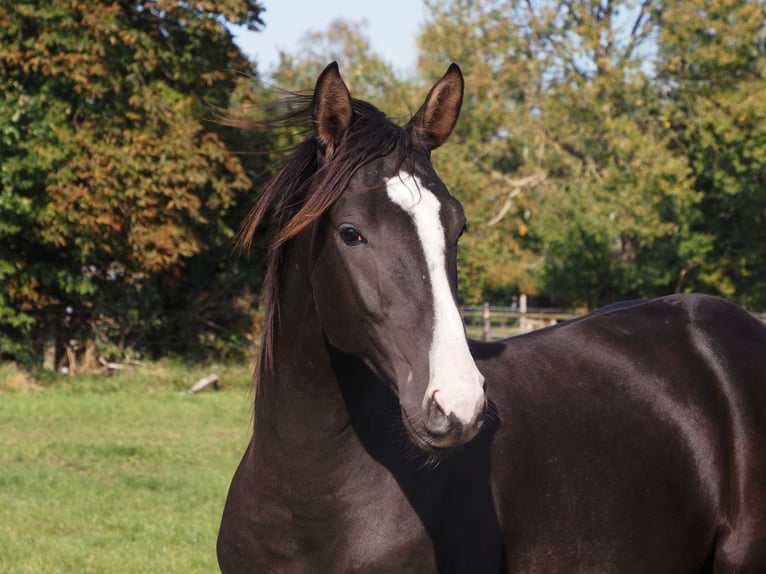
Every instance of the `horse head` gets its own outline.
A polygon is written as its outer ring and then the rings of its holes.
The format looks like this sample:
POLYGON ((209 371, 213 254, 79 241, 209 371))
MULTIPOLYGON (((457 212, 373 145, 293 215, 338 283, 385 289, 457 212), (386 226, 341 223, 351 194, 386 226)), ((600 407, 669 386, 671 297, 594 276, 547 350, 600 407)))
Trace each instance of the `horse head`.
POLYGON ((430 152, 445 142, 456 124, 463 95, 463 77, 454 63, 431 90, 422 106, 403 129, 375 114, 357 113, 358 102, 352 98, 334 63, 319 76, 313 96, 313 123, 318 146, 319 171, 342 172, 341 164, 363 148, 389 139, 396 143, 368 156, 354 172, 340 194, 322 216, 315 232, 311 286, 317 312, 328 343, 343 352, 361 357, 398 395, 406 428, 416 445, 428 451, 464 444, 479 432, 485 407, 484 380, 470 353, 457 304, 457 242, 466 225, 461 204, 451 196, 430 163, 430 152))

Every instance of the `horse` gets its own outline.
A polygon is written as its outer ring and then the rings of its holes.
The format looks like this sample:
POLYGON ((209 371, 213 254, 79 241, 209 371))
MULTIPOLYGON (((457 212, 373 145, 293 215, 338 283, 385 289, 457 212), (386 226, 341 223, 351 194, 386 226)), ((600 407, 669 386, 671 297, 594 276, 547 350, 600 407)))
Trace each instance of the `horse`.
POLYGON ((256 388, 252 437, 229 487, 216 546, 222 573, 278 572, 557 573, 766 573, 766 327, 747 311, 722 299, 695 293, 616 305, 558 325, 502 341, 482 343, 467 340, 457 305, 457 244, 467 222, 462 208, 435 173, 429 155, 446 141, 458 119, 465 84, 459 66, 452 64, 405 126, 395 124, 369 103, 352 98, 335 62, 320 73, 314 90, 288 118, 310 130, 255 202, 241 229, 245 245, 268 217, 273 233, 264 299, 267 314, 254 378, 256 388))

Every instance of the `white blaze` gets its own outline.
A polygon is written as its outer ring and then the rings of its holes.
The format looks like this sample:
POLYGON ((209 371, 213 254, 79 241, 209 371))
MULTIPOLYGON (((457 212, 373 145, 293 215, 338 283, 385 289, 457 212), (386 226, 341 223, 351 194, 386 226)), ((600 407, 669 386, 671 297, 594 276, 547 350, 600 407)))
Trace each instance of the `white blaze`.
POLYGON ((390 199, 411 216, 423 249, 433 296, 434 317, 433 334, 429 357, 429 382, 424 398, 424 407, 430 397, 436 400, 446 415, 453 414, 466 425, 474 420, 484 406, 483 377, 477 368, 470 353, 466 339, 463 324, 449 285, 445 251, 445 234, 440 215, 441 204, 433 193, 424 187, 417 176, 403 172, 386 180, 387 193, 390 199))

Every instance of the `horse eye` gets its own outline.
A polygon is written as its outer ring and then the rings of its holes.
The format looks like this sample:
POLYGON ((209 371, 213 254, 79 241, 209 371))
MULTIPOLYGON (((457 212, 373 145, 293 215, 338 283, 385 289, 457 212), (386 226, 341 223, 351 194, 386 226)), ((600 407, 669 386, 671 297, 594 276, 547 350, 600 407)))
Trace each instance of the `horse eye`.
POLYGON ((342 239, 347 245, 352 246, 359 245, 365 241, 362 235, 358 231, 357 229, 350 225, 348 226, 343 226, 339 231, 342 239))

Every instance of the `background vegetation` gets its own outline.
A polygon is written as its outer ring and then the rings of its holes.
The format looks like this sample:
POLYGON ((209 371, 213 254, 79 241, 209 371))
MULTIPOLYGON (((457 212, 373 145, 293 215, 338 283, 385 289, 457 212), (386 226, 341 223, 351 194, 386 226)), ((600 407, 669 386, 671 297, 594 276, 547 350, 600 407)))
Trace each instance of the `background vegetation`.
POLYGON ((243 348, 252 329, 253 287, 257 287, 259 270, 230 258, 231 242, 265 159, 243 153, 269 147, 256 135, 245 139, 210 121, 214 110, 228 108, 248 98, 248 79, 255 69, 233 43, 227 22, 257 27, 262 6, 254 0, 207 2, 88 0, 76 3, 56 0, 49 2, 0 2, 0 342, 0 353, 28 361, 40 361, 49 348, 54 348, 58 364, 77 355, 79 367, 92 368, 99 356, 109 359, 137 350, 153 355, 176 353, 204 355, 243 348))
MULTIPOLYGON (((361 24, 341 21, 310 35, 265 78, 285 88, 310 88, 323 65, 336 58, 353 92, 403 121, 451 61, 459 62, 468 81, 464 110, 454 138, 433 157, 447 185, 464 202, 470 222, 461 250, 460 285, 462 301, 508 304, 513 293, 523 292, 560 307, 593 308, 618 299, 696 290, 725 296, 756 311, 766 309, 766 8, 764 0, 540 0, 425 0, 428 15, 419 33, 419 64, 411 76, 402 76, 370 49, 361 24)), ((260 244, 248 260, 231 256, 231 239, 255 189, 276 167, 274 151, 289 141, 274 133, 235 133, 209 120, 220 110, 241 110, 273 97, 256 81, 265 77, 236 47, 226 25, 237 22, 258 30, 265 1, 88 0, 77 4, 56 0, 48 3, 0 1, 0 354, 37 365, 54 349, 56 365, 76 362, 78 368, 129 355, 239 356, 249 351, 264 263, 260 244)))

